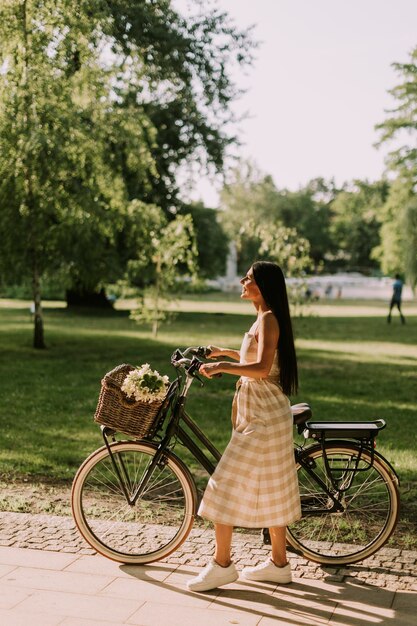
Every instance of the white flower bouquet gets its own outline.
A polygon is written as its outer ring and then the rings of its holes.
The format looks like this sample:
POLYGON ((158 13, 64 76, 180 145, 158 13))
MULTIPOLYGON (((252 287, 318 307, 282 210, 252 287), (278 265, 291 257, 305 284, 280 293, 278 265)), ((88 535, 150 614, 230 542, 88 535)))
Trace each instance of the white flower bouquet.
POLYGON ((152 370, 149 364, 147 363, 130 371, 126 376, 122 384, 121 389, 128 398, 148 403, 163 400, 167 392, 167 388, 169 384, 169 380, 168 376, 161 376, 156 370, 152 370))

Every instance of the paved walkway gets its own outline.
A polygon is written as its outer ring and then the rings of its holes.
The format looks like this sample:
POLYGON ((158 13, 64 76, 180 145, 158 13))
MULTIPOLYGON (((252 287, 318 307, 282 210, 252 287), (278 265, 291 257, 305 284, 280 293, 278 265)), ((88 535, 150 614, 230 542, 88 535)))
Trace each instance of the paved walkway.
MULTIPOLYGON (((219 626, 234 624, 257 626, 336 624, 344 626, 391 624, 395 626, 415 626, 417 610, 417 553, 403 550, 384 549, 367 561, 342 568, 324 568, 290 555, 295 582, 288 586, 240 581, 209 593, 191 593, 186 590, 185 581, 203 566, 212 550, 212 532, 196 531, 180 550, 164 561, 147 566, 124 566, 96 555, 80 538, 70 518, 12 513, 0 513, 0 583, 0 623, 6 626, 44 626, 55 625, 78 626, 120 626, 125 623, 146 626, 219 626)), ((236 535, 235 560, 240 567, 262 561, 267 553, 256 536, 236 535)))

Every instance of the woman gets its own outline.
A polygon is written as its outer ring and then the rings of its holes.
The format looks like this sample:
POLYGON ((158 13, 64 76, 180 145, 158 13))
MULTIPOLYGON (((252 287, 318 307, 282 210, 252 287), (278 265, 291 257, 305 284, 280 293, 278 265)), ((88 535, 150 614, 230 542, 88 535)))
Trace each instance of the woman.
POLYGON ((219 361, 204 364, 199 372, 208 378, 223 373, 239 376, 232 412, 233 431, 231 439, 214 473, 210 478, 198 514, 214 522, 216 543, 215 556, 199 575, 186 584, 191 591, 205 591, 236 581, 239 575, 231 558, 231 546, 233 527, 258 528, 269 527, 272 549, 271 559, 253 568, 245 568, 242 573, 245 579, 252 580, 291 583, 291 570, 286 555, 286 526, 301 517, 300 501, 293 449, 293 422, 288 396, 297 391, 298 381, 296 355, 284 276, 279 266, 268 262, 255 262, 241 282, 242 286, 241 298, 251 300, 257 312, 257 319, 244 337, 240 351, 209 346, 211 358, 227 357, 239 362, 219 361))

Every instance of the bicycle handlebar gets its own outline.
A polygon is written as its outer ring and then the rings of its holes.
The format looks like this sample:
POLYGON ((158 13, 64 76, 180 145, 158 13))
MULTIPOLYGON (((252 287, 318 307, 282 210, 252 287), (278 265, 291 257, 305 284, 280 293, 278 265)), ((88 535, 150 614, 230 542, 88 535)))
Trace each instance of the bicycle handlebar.
MULTIPOLYGON (((196 347, 189 347, 182 351, 178 349, 175 350, 171 357, 171 364, 177 369, 181 368, 185 370, 189 376, 196 376, 200 368, 205 363, 200 358, 207 358, 211 351, 206 347, 202 346, 196 347), (190 360, 189 355, 193 355, 190 360)), ((216 377, 222 376, 221 374, 217 374, 216 377)))
POLYGON ((174 367, 186 369, 188 371, 193 363, 195 369, 195 367, 198 362, 199 366, 204 363, 199 358, 206 358, 209 351, 208 351, 206 347, 201 346, 197 347, 189 347, 182 351, 178 349, 175 350, 171 357, 171 363, 174 367), (192 358, 189 358, 189 355, 192 355, 192 358))

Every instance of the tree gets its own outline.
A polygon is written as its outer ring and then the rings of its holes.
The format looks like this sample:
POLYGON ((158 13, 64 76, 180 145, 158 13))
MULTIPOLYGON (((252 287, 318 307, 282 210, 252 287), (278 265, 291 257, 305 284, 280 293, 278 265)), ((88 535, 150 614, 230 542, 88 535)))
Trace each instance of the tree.
POLYGON ((255 227, 255 233, 260 242, 259 250, 259 254, 261 258, 265 257, 279 264, 283 269, 288 278, 297 278, 305 275, 312 268, 312 264, 310 254, 310 246, 308 240, 300 237, 296 230, 281 226, 278 224, 262 224, 255 227))
POLYGON ((391 183, 387 198, 381 210, 381 215, 380 244, 374 248, 372 255, 379 263, 382 270, 385 274, 392 275, 398 273, 402 275, 406 273, 406 250, 409 250, 412 245, 413 239, 412 230, 407 227, 405 219, 405 210, 413 201, 414 197, 413 186, 412 182, 408 176, 404 177, 398 175, 396 179, 391 183))
POLYGON ((135 283, 135 278, 139 273, 147 275, 150 286, 143 291, 141 309, 132 312, 132 318, 138 321, 151 322, 153 338, 157 336, 159 325, 169 315, 166 310, 166 302, 170 297, 176 281, 185 275, 191 278, 195 276, 197 268, 197 250, 192 219, 190 215, 178 216, 167 224, 161 212, 160 218, 165 225, 151 238, 150 254, 146 258, 142 251, 139 259, 129 262, 129 271, 135 283))
POLYGON ((245 271, 259 251, 259 238, 250 232, 247 227, 248 223, 264 225, 266 230, 271 226, 271 231, 276 232, 279 227, 287 228, 292 232, 296 231, 302 238, 309 241, 309 254, 317 267, 320 264, 331 247, 331 241, 329 232, 330 216, 330 202, 334 195, 332 183, 327 184, 322 180, 312 181, 305 187, 296 192, 277 189, 270 175, 261 174, 251 162, 246 162, 231 173, 229 182, 224 187, 221 193, 221 204, 223 211, 219 216, 229 237, 236 242, 238 249, 238 262, 240 271, 245 271))
POLYGON ((344 263, 348 268, 364 270, 375 266, 375 259, 372 255, 373 249, 380 244, 380 236, 381 212, 388 193, 389 186, 387 181, 379 181, 372 183, 356 180, 350 187, 340 192, 331 204, 332 217, 331 222, 331 230, 334 239, 337 243, 339 251, 343 253, 344 263))
POLYGON ((389 115, 386 120, 375 127, 381 134, 377 145, 380 146, 387 142, 400 141, 408 137, 409 141, 389 153, 387 160, 388 168, 412 177, 414 185, 417 181, 417 149, 416 145, 417 133, 417 46, 411 51, 409 61, 405 63, 393 63, 394 68, 403 81, 388 92, 397 100, 397 106, 388 111, 389 115))
POLYGON ((415 290, 417 283, 417 199, 415 198, 405 207, 404 220, 404 231, 409 234, 405 239, 406 243, 405 256, 405 268, 406 274, 410 282, 412 288, 415 290))
MULTIPOLYGON (((3 244, 1 254, 2 272, 15 278, 31 275, 35 308, 34 347, 44 347, 41 289, 42 279, 46 273, 66 269, 70 279, 92 282, 114 265, 115 257, 114 241, 121 227, 126 205, 126 196, 122 177, 108 158, 107 148, 109 132, 118 116, 117 129, 125 136, 131 135, 126 112, 123 119, 108 105, 112 93, 111 77, 102 71, 98 60, 99 50, 92 49, 88 36, 96 26, 95 20, 83 14, 67 0, 27 0, 20 2, 11 0, 1 7, 0 26, 5 44, 2 50, 3 71, 0 78, 2 83, 0 117, 1 156, 0 167, 1 236, 3 244), (84 59, 82 64, 75 59, 84 59)), ((146 170, 152 157, 143 149, 137 158, 146 170)))
POLYGON ((198 255, 197 261, 199 274, 202 278, 215 278, 225 273, 226 263, 228 252, 228 238, 219 222, 219 218, 218 211, 204 206, 201 202, 197 202, 189 205, 184 205, 182 212, 191 215, 195 232, 198 255))
POLYGON ((77 3, 66 0, 6 0, 0 7, 1 68, 0 117, 0 200, 1 272, 6 277, 32 277, 35 306, 34 346, 44 347, 41 295, 42 278, 47 274, 59 271, 68 275, 71 286, 79 290, 95 290, 124 271, 127 260, 123 245, 129 225, 129 203, 136 198, 149 203, 157 198, 167 208, 175 199, 167 187, 172 186, 178 164, 197 155, 221 168, 226 147, 234 139, 223 130, 230 101, 235 94, 229 71, 234 62, 243 63, 250 46, 248 34, 235 31, 225 15, 215 10, 184 18, 174 11, 169 0, 138 2, 134 0, 87 0, 77 3))
POLYGON ((298 211, 299 205, 288 191, 278 191, 271 177, 263 174, 250 162, 246 162, 231 173, 231 179, 221 192, 221 205, 223 210, 219 215, 229 238, 236 242, 238 253, 238 264, 240 272, 246 272, 255 259, 276 261, 281 267, 288 278, 299 278, 312 269, 312 261, 310 255, 310 245, 307 239, 299 234, 297 218, 293 215, 302 216, 302 209, 298 211))
POLYGON ((387 272, 405 272, 412 285, 416 285, 416 271, 415 244, 417 237, 417 224, 415 218, 415 210, 417 175, 417 150, 416 146, 417 132, 417 46, 411 52, 409 61, 405 63, 394 63, 393 66, 401 78, 401 82, 390 91, 396 102, 396 106, 388 112, 389 115, 386 120, 375 127, 380 133, 379 146, 392 142, 403 143, 397 146, 387 155, 387 167, 398 175, 384 209, 384 221, 381 231, 381 246, 375 250, 375 254, 381 261, 382 268, 387 272))
POLYGON ((174 9, 171 0, 157 0, 139 3, 135 0, 114 0, 106 3, 104 17, 100 18, 100 28, 111 46, 114 90, 117 96, 114 106, 121 115, 127 109, 140 118, 145 116, 144 137, 136 143, 136 151, 147 150, 152 158, 152 165, 144 173, 132 157, 134 150, 126 150, 126 139, 114 132, 108 150, 120 167, 129 200, 136 198, 163 208, 166 214, 181 209, 178 185, 178 168, 189 161, 197 161, 206 166, 210 164, 218 171, 222 169, 228 146, 236 140, 228 123, 233 119, 228 106, 237 93, 231 77, 235 65, 251 63, 252 45, 249 31, 239 31, 224 12, 198 1, 193 2, 187 15, 182 15, 174 9))
POLYGON ((152 139, 150 147, 156 168, 146 182, 137 179, 134 171, 126 175, 130 195, 157 204, 165 210, 178 202, 177 166, 189 160, 212 164, 218 171, 222 170, 227 147, 236 141, 229 123, 234 118, 228 106, 238 93, 231 76, 236 66, 251 64, 254 44, 251 38, 251 29, 240 31, 226 13, 211 4, 196 0, 188 4, 188 11, 185 16, 176 11, 172 0, 154 0, 150 2, 138 2, 134 0, 115 0, 106 3, 106 12, 102 27, 111 44, 118 70, 117 94, 120 107, 129 106, 137 107, 145 113, 156 133, 152 139))

